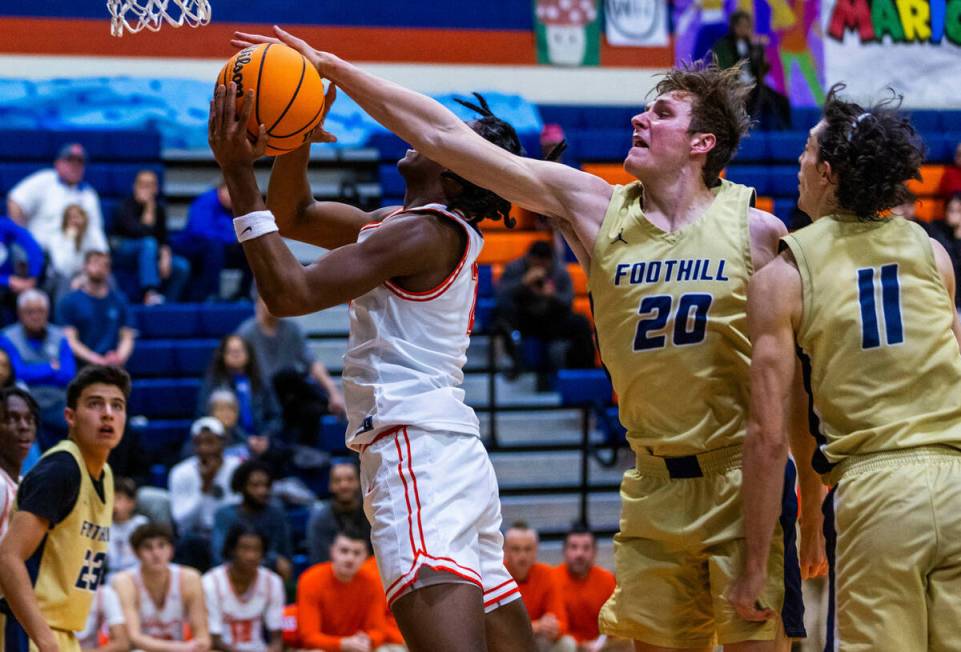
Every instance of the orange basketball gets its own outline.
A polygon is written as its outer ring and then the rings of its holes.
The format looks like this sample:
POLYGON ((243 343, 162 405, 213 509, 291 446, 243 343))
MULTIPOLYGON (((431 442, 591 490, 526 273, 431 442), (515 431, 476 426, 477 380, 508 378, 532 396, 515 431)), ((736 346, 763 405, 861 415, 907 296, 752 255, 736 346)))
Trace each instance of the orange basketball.
POLYGON ((268 139, 266 154, 274 156, 284 154, 300 147, 320 120, 324 102, 323 84, 317 70, 296 50, 281 44, 261 44, 243 49, 227 62, 218 76, 217 84, 227 84, 232 81, 237 84, 238 111, 240 98, 249 90, 254 90, 254 105, 247 127, 248 133, 255 139, 260 123, 266 126, 268 139))

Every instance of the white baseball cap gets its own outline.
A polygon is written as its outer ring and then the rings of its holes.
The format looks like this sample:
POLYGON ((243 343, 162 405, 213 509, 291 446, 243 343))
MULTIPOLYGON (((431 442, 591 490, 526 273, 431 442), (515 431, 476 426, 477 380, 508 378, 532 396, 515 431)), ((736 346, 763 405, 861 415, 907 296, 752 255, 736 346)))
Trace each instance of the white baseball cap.
POLYGON ((222 438, 226 436, 223 424, 216 417, 207 416, 198 419, 194 421, 191 427, 191 436, 195 437, 207 430, 222 438))

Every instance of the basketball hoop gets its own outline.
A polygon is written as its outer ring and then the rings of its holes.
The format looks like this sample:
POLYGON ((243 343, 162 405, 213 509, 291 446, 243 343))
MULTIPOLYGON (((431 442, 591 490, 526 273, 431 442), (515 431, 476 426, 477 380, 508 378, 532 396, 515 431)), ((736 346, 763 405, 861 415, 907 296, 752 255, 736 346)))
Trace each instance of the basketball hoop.
POLYGON ((111 16, 111 34, 116 37, 122 37, 124 32, 137 33, 145 29, 158 32, 164 22, 175 28, 185 25, 194 28, 208 24, 211 19, 211 8, 209 0, 107 0, 107 6, 111 16))

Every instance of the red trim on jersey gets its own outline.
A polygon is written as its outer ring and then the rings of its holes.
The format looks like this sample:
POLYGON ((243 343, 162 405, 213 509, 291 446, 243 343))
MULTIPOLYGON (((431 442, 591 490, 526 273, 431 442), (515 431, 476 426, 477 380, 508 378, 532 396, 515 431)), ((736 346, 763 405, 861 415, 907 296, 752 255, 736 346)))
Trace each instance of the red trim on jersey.
MULTIPOLYGON (((456 576, 470 583, 482 588, 480 582, 457 571, 457 570, 425 562, 417 566, 417 570, 425 566, 436 572, 445 572, 456 576)), ((394 591, 394 595, 388 598, 388 607, 391 607, 395 601, 404 595, 404 591, 417 581, 416 572, 415 576, 394 591)))
POLYGON ((415 560, 418 552, 415 544, 413 528, 413 518, 407 483, 403 473, 403 456, 398 438, 395 436, 394 442, 398 453, 399 459, 397 469, 404 488, 404 495, 407 508, 407 518, 409 526, 409 534, 411 550, 415 560))
POLYGON ((517 586, 508 592, 500 596, 485 601, 483 606, 486 608, 487 607, 498 602, 502 601, 506 598, 512 596, 520 591, 517 586))
POLYGON ((472 266, 472 280, 474 284, 473 293, 473 298, 469 314, 469 322, 467 331, 467 335, 471 334, 474 326, 479 289, 479 284, 478 280, 479 276, 479 270, 477 262, 475 261, 472 266))
POLYGON ((375 438, 368 443, 360 445, 360 452, 362 452, 382 439, 393 434, 396 434, 406 426, 396 426, 378 434, 375 438))
POLYGON ((498 590, 512 583, 515 583, 515 580, 509 579, 494 587, 483 592, 485 596, 488 594, 498 590))
POLYGON ((418 528, 420 532, 421 550, 427 556, 427 550, 424 538, 421 516, 421 506, 419 496, 419 492, 415 475, 412 468, 412 457, 410 441, 406 425, 403 431, 408 457, 408 469, 413 485, 415 501, 417 508, 417 518, 418 528))
POLYGON ((427 301, 435 299, 443 294, 454 282, 463 268, 469 255, 471 242, 469 227, 463 222, 463 218, 459 218, 452 213, 438 208, 426 207, 420 207, 412 209, 406 209, 393 213, 383 221, 401 212, 409 213, 424 212, 442 216, 452 220, 464 229, 467 241, 464 251, 457 266, 442 282, 430 290, 419 292, 412 291, 402 288, 388 280, 384 284, 392 293, 403 299, 413 301, 427 301))

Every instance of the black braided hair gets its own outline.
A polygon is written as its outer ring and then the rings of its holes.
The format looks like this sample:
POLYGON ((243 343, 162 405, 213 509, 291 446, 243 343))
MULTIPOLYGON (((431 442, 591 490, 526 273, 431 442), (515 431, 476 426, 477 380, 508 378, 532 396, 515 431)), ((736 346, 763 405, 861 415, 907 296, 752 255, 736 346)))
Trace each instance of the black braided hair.
MULTIPOLYGON (((484 219, 503 220, 507 228, 513 228, 517 222, 510 216, 511 203, 491 191, 482 188, 468 181, 462 177, 450 171, 445 171, 441 175, 458 183, 462 191, 450 201, 449 208, 459 210, 466 214, 472 223, 476 224, 484 219)), ((481 117, 468 123, 475 132, 490 142, 501 147, 514 154, 523 156, 525 152, 513 127, 493 114, 486 100, 481 94, 473 92, 478 104, 455 97, 456 102, 476 113, 481 117)))
POLYGON ((836 195, 839 206, 863 218, 875 217, 884 211, 913 199, 913 195, 905 184, 908 179, 920 179, 920 167, 924 159, 924 147, 918 134, 907 117, 899 112, 903 97, 889 88, 890 96, 868 108, 841 99, 840 94, 847 86, 839 82, 830 89, 824 106, 823 119, 825 125, 818 135, 819 160, 829 163, 838 180, 836 195))

